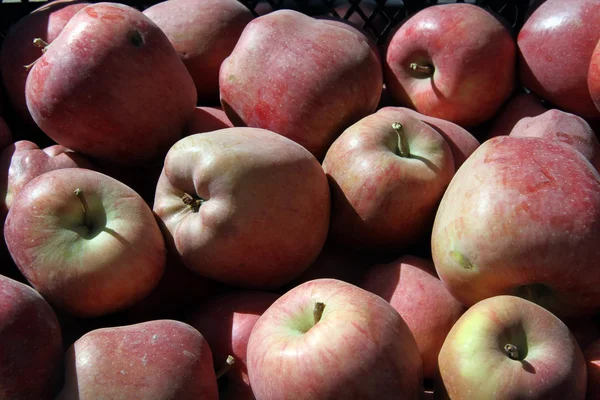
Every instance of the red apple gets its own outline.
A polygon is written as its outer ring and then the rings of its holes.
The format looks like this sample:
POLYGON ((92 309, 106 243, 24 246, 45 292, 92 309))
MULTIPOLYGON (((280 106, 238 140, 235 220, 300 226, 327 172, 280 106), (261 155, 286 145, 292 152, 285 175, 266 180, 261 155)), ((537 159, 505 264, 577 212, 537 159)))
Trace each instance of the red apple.
POLYGON ((165 267, 165 244, 157 222, 151 210, 139 195, 123 183, 95 171, 77 168, 68 168, 44 173, 30 181, 15 198, 7 216, 4 233, 8 248, 19 269, 31 284, 53 305, 74 315, 87 317, 108 314, 127 307, 143 298, 157 285, 165 267))
POLYGON ((510 134, 510 136, 519 137, 537 137, 560 141, 575 148, 598 170, 600 170, 600 143, 595 133, 587 122, 582 118, 574 114, 561 111, 557 109, 552 109, 534 117, 524 117, 516 124, 510 134))
POLYGON ((550 312, 536 304, 514 296, 495 296, 481 301, 467 310, 451 329, 439 353, 439 376, 434 392, 437 398, 468 399, 478 398, 485 399, 586 399, 586 365, 580 348, 566 325, 550 312))
POLYGON ((59 388, 60 381, 62 377, 62 367, 63 347, 60 328, 56 315, 48 303, 31 287, 4 276, 0 274, 0 341, 2 345, 0 349, 0 397, 4 399, 18 400, 23 399, 54 399, 59 388))
POLYGON ((414 338, 405 322, 389 303, 378 296, 348 283, 333 279, 317 279, 297 286, 276 300, 257 321, 250 336, 247 349, 247 366, 252 389, 257 399, 386 399, 390 398, 419 399, 423 392, 422 361, 414 338))
POLYGON ((137 399, 167 400, 218 399, 217 386, 213 367, 211 351, 206 341, 197 330, 185 323, 173 320, 157 320, 125 326, 96 329, 86 334, 76 341, 67 351, 65 385, 56 400, 137 399))
POLYGON ((180 140, 168 152, 156 190, 154 211, 162 221, 164 234, 170 250, 180 256, 185 266, 203 276, 235 286, 258 289, 275 289, 288 282, 303 272, 316 258, 324 245, 329 227, 330 199, 329 189, 323 169, 313 155, 300 145, 285 137, 263 129, 242 127, 225 129, 189 136, 180 140))
POLYGON ((0 154, 0 170, 4 171, 0 176, 0 220, 4 221, 7 213, 13 203, 14 199, 24 186, 34 178, 46 172, 53 170, 65 168, 93 168, 93 164, 82 156, 60 145, 56 145, 41 149, 33 142, 23 140, 14 143, 5 148, 0 154))
POLYGON ((600 110, 600 46, 596 45, 592 54, 588 71, 587 81, 589 93, 597 109, 600 110))
POLYGON ((343 130, 361 118, 375 111, 381 94, 383 81, 380 60, 376 48, 364 34, 347 24, 329 20, 319 20, 292 10, 278 10, 257 18, 247 25, 231 55, 223 62, 220 72, 220 85, 221 103, 230 120, 237 126, 243 125, 271 130, 289 138, 305 147, 319 159, 323 157, 328 147, 343 130))
POLYGON ((399 105, 410 107, 423 114, 451 121, 462 126, 474 126, 491 118, 512 93, 515 83, 516 44, 509 30, 493 15, 481 7, 470 4, 446 4, 428 7, 410 17, 394 32, 387 46, 384 66, 386 87, 399 105))
POLYGON ((5 88, 12 107, 20 119, 24 122, 33 124, 33 120, 27 107, 25 92, 26 81, 30 67, 42 54, 40 44, 34 45, 34 39, 40 39, 48 44, 54 41, 74 14, 90 3, 73 0, 54 0, 42 5, 31 13, 22 18, 12 25, 2 43, 0 54, 0 71, 5 88))
POLYGON ((585 346, 583 354, 586 362, 587 374, 587 399, 596 399, 600 398, 600 337, 597 337, 595 341, 586 347, 585 346))
POLYGON ((423 362, 424 378, 434 379, 436 372, 439 352, 449 331, 465 310, 464 306, 452 296, 437 275, 432 261, 423 258, 407 255, 398 258, 390 263, 374 265, 368 268, 360 286, 364 289, 380 296, 391 304, 407 324, 416 340, 423 362))
POLYGON ((221 107, 215 107, 197 106, 195 109, 183 131, 183 136, 189 136, 193 134, 234 127, 221 107))
POLYGON ((536 95, 532 93, 522 93, 513 97, 508 101, 500 112, 495 116, 491 122, 491 126, 485 136, 485 140, 498 136, 509 135, 515 126, 522 118, 529 117, 535 117, 547 111, 547 108, 542 104, 542 100, 536 95))
POLYGON ((87 6, 71 18, 63 30, 30 70, 26 85, 27 104, 34 120, 45 133, 58 143, 80 153, 122 164, 141 163, 165 153, 179 138, 196 104, 196 91, 190 75, 166 36, 159 27, 141 12, 126 5, 114 3, 102 3, 87 6))
POLYGON ((600 2, 596 0, 579 0, 575 1, 547 0, 534 11, 519 31, 517 42, 520 53, 519 60, 519 76, 523 85, 557 107, 585 118, 600 119, 600 113, 596 108, 588 90, 588 72, 592 55, 600 36, 600 2))
POLYGON ((254 398, 248 377, 247 365, 247 345, 252 330, 257 320, 272 304, 279 296, 277 294, 261 291, 235 290, 214 296, 204 301, 198 306, 184 320, 203 334, 211 349, 215 368, 223 373, 216 372, 219 380, 219 399, 244 400, 253 400, 254 398), (231 355, 235 362, 228 368, 227 361, 231 355))
POLYGON ((600 283, 600 253, 597 248, 600 238, 600 175, 584 156, 572 147, 558 141, 529 137, 507 137, 501 136, 485 141, 458 170, 443 197, 436 215, 431 240, 433 258, 437 272, 452 294, 466 305, 470 306, 485 298, 503 294, 515 294, 537 302, 561 317, 594 314, 600 310, 600 293, 595 289, 600 283))
POLYGON ((471 154, 479 147, 480 143, 470 132, 455 123, 439 118, 432 117, 418 112, 408 108, 402 108, 403 111, 421 120, 431 126, 445 139, 449 146, 453 156, 455 169, 458 169, 471 154))
POLYGON ((231 52, 235 46, 245 26, 254 18, 249 9, 237 0, 171 0, 157 3, 144 10, 144 14, 157 24, 165 33, 187 68, 194 81, 198 94, 198 103, 203 104, 219 103, 219 70, 222 62, 231 52))
POLYGON ((438 204, 454 173, 454 163, 451 151, 446 141, 434 128, 400 108, 388 107, 360 120, 342 133, 330 147, 323 162, 323 168, 330 182, 332 196, 331 239, 361 249, 387 251, 408 248, 430 231, 438 204))

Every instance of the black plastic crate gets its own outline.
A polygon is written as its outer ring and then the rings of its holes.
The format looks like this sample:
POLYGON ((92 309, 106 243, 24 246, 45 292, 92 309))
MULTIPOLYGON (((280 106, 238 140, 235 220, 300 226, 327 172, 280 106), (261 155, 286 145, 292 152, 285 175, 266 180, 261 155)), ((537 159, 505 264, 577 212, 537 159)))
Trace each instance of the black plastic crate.
MULTIPOLYGON (((422 9, 436 4, 459 3, 471 3, 482 7, 502 16, 515 32, 522 26, 527 8, 530 0, 396 0, 238 0, 245 5, 257 16, 273 10, 284 9, 294 9, 308 15, 326 15, 351 20, 373 36, 379 44, 383 44, 395 26, 408 16, 422 9)), ((22 0, 17 2, 0 2, 0 35, 5 35, 11 25, 30 12, 46 3, 37 1, 22 0)), ((160 1, 140 0, 126 0, 118 2, 143 10, 160 1)))

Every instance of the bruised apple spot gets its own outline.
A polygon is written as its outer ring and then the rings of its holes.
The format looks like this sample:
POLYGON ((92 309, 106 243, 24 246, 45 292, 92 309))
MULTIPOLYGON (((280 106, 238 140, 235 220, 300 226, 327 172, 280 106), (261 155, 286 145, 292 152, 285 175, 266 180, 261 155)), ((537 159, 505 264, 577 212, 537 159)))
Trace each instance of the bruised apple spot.
POLYGON ((138 48, 142 47, 144 43, 143 38, 140 32, 136 30, 135 30, 128 32, 128 38, 130 42, 133 46, 138 48))
POLYGON ((450 253, 451 257, 464 269, 468 271, 471 271, 475 269, 475 267, 471 261, 463 254, 460 252, 453 250, 450 253))

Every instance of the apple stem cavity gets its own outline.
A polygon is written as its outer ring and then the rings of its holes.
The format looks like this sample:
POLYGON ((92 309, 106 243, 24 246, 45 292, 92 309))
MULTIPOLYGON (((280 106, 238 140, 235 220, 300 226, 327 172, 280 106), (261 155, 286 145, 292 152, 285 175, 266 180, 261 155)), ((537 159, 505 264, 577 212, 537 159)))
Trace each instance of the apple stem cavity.
POLYGON ((323 312, 325 308, 325 304, 321 302, 316 302, 314 306, 313 312, 314 324, 315 325, 319 322, 322 316, 323 312))
POLYGON ((398 136, 398 142, 399 142, 398 146, 399 156, 406 158, 410 158, 411 154, 410 153, 410 147, 406 136, 404 132, 403 125, 398 122, 392 123, 392 127, 396 132, 398 136))
POLYGON ((215 373, 217 379, 221 378, 224 375, 228 372, 235 363, 235 359, 232 355, 228 355, 224 365, 215 373))
POLYGON ((513 360, 519 360, 520 358, 518 347, 512 344, 507 344, 503 347, 508 356, 513 360))
POLYGON ((416 72, 424 75, 428 77, 434 76, 433 75, 436 69, 430 64, 425 64, 411 63, 409 66, 410 69, 416 72))
POLYGON ((202 204, 203 204, 205 200, 201 198, 195 198, 187 193, 183 193, 185 194, 181 197, 182 202, 187 205, 190 206, 191 210, 195 213, 198 212, 202 204))
MULTIPOLYGON (((33 44, 34 46, 42 49, 42 54, 45 53, 49 45, 50 44, 40 38, 37 38, 33 39, 33 44)), ((39 59, 40 58, 38 58, 30 64, 24 66, 25 70, 28 71, 32 68, 39 59)))
POLYGON ((89 220, 89 216, 88 205, 86 200, 83 195, 83 190, 79 188, 74 189, 74 194, 76 195, 80 202, 82 208, 84 223, 85 226, 90 227, 91 225, 89 220))

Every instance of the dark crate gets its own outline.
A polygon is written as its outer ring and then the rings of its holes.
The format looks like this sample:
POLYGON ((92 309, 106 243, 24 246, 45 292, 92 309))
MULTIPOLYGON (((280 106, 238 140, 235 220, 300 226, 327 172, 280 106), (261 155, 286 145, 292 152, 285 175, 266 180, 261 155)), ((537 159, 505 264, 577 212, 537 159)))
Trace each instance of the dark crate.
MULTIPOLYGON (((278 0, 238 0, 244 4, 257 16, 273 10, 282 9, 295 9, 308 15, 319 16, 327 15, 353 21, 374 37, 379 44, 383 44, 388 37, 392 29, 408 16, 426 7, 437 4, 456 3, 472 3, 487 9, 503 17, 515 33, 522 26, 525 13, 529 4, 528 0, 410 0, 278 0)), ((25 0, 18 2, 0 3, 0 39, 8 30, 12 24, 33 10, 45 4, 45 2, 33 2, 25 0)), ((125 0, 120 2, 142 10, 160 1, 142 0, 125 0)))

